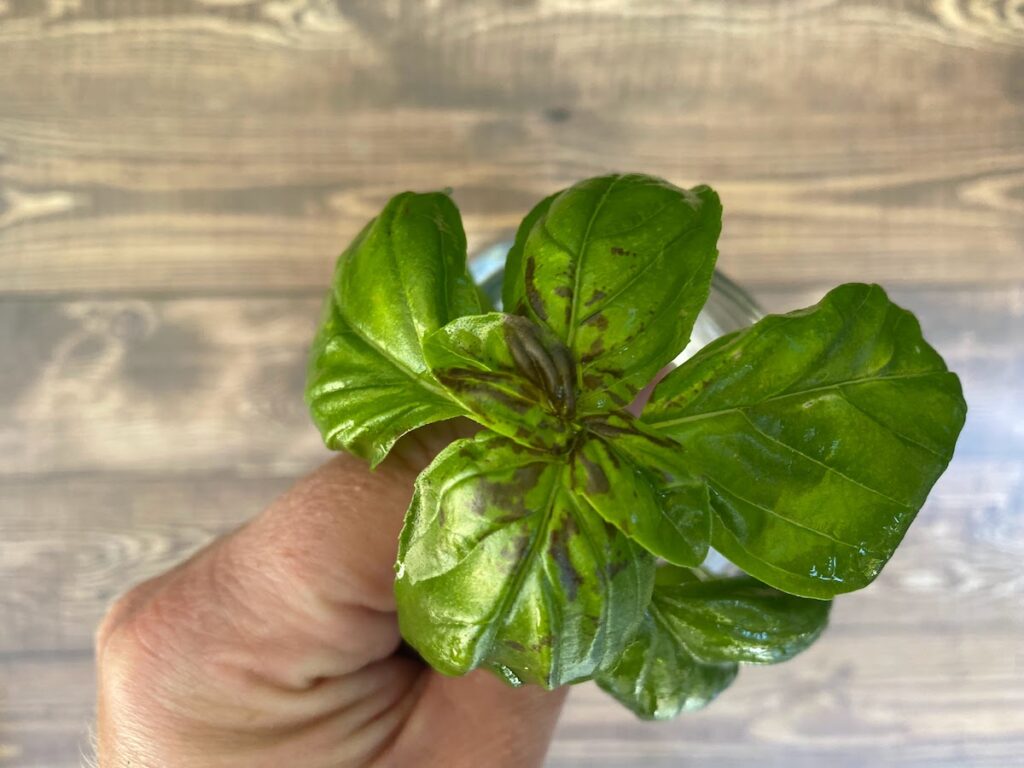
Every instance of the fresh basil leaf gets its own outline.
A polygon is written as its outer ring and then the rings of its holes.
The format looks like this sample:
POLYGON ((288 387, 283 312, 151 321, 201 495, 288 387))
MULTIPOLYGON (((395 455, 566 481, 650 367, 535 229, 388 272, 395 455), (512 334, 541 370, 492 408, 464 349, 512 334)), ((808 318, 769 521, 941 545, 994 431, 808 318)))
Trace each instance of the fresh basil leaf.
POLYGON ((703 708, 732 683, 738 672, 738 664, 734 662, 704 662, 691 654, 677 636, 676 622, 660 603, 662 592, 676 588, 678 579, 685 580, 689 570, 659 567, 653 597, 640 627, 617 662, 609 668, 598 672, 594 678, 598 685, 641 718, 659 720, 670 719, 682 712, 703 708), (665 583, 666 571, 671 578, 665 583))
POLYGON ((636 174, 607 176, 584 181, 545 200, 531 212, 521 226, 506 266, 505 309, 547 324, 570 349, 577 363, 581 391, 580 412, 599 412, 624 405, 686 346, 695 318, 706 299, 717 254, 715 245, 721 226, 721 206, 715 192, 706 186, 684 191, 660 179, 636 174))
POLYGON ((437 384, 388 361, 378 348, 368 342, 345 321, 331 298, 326 303, 319 331, 313 345, 307 377, 306 396, 314 422, 321 430, 325 444, 333 450, 343 449, 368 460, 373 467, 383 459, 400 435, 427 424, 461 415, 464 410, 442 393, 437 384))
POLYGON ((707 481, 714 515, 712 545, 757 579, 792 594, 822 599, 861 588, 872 581, 892 555, 934 483, 949 462, 966 412, 959 381, 922 337, 915 316, 892 303, 880 287, 849 283, 833 290, 816 306, 785 315, 767 317, 748 329, 714 343, 667 376, 655 389, 642 420, 685 447, 688 467, 707 481))
POLYGON ((549 330, 521 316, 491 313, 459 318, 428 336, 424 344, 424 353, 432 373, 478 422, 523 444, 547 449, 563 447, 576 431, 569 425, 575 409, 575 375, 573 363, 566 348, 549 330))
POLYGON ((798 597, 775 589, 746 576, 693 579, 689 570, 662 566, 658 571, 654 598, 661 613, 672 626, 674 637, 695 657, 705 662, 736 662, 771 664, 787 660, 804 650, 820 636, 827 624, 831 602, 798 597))
POLYGON ((480 296, 466 269, 466 243, 458 211, 447 195, 405 193, 394 197, 376 219, 370 222, 338 260, 332 290, 310 358, 306 395, 312 416, 329 448, 346 449, 377 464, 401 435, 418 427, 461 414, 462 410, 429 375, 421 348, 423 337, 459 316, 481 312, 480 296))
POLYGON ((683 711, 704 707, 736 678, 739 662, 769 664, 788 660, 815 642, 827 624, 830 602, 790 596, 747 577, 714 577, 683 568, 662 565, 657 569, 654 591, 643 623, 617 663, 594 677, 597 684, 644 719, 668 719, 683 711))
POLYGON ((604 418, 594 418, 586 420, 584 436, 573 453, 572 479, 575 491, 596 513, 652 553, 674 564, 696 566, 703 562, 708 553, 711 531, 711 515, 706 485, 687 471, 683 457, 684 451, 678 443, 647 431, 628 415, 610 414, 604 418))
POLYGON ((566 483, 568 468, 563 457, 531 450, 486 430, 473 438, 450 444, 419 477, 399 544, 396 589, 401 635, 435 668, 446 674, 463 674, 481 665, 496 668, 508 678, 551 687, 585 679, 617 658, 640 621, 653 589, 654 558, 580 505, 566 483))

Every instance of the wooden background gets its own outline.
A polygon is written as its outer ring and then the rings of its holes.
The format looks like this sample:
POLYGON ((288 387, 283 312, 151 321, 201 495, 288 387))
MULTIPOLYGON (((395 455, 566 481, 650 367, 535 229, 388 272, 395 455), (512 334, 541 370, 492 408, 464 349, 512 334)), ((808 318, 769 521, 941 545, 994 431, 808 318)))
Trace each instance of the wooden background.
POLYGON ((300 403, 304 356, 335 254, 392 192, 453 186, 474 249, 505 235, 538 196, 577 178, 611 169, 655 172, 682 184, 706 181, 719 188, 727 210, 720 266, 773 311, 809 304, 839 280, 877 280, 920 315, 929 337, 963 378, 971 413, 956 458, 885 573, 871 589, 837 601, 832 627, 821 645, 784 667, 749 670, 711 709, 662 725, 640 725, 591 686, 575 691, 550 753, 551 766, 866 766, 989 767, 1024 766, 1024 150, 1024 7, 1019 0, 663 2, 543 0, 513 2, 249 0, 0 0, 0 766, 77 766, 92 710, 92 631, 110 598, 254 513, 325 455, 300 403))

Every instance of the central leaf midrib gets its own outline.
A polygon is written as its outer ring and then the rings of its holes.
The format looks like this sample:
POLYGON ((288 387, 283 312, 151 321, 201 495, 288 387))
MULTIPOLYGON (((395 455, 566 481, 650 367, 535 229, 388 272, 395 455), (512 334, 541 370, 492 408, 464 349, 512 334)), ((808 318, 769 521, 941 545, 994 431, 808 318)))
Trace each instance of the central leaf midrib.
POLYGON ((405 375, 417 385, 431 393, 440 396, 445 400, 458 406, 443 388, 435 385, 421 374, 411 369, 403 362, 392 356, 382 347, 366 335, 354 325, 338 305, 338 311, 341 318, 345 323, 346 329, 368 346, 396 370, 405 375))
POLYGON ((576 320, 579 303, 579 294, 582 278, 584 257, 586 253, 591 231, 599 213, 613 188, 624 177, 620 175, 612 178, 601 197, 596 204, 587 225, 577 250, 577 256, 574 274, 572 295, 570 307, 569 324, 566 340, 566 346, 572 349, 576 333, 576 320))
POLYGON ((842 387, 875 382, 923 378, 949 373, 943 369, 933 369, 931 370, 911 373, 888 375, 858 377, 809 388, 775 394, 750 403, 725 407, 710 411, 695 413, 679 417, 659 418, 654 415, 643 415, 643 421, 653 427, 660 428, 669 427, 735 412, 739 412, 789 398, 808 395, 831 390, 838 390, 842 387))
MULTIPOLYGON (((650 259, 638 270, 608 296, 603 299, 602 303, 583 318, 579 320, 579 325, 585 324, 599 313, 604 311, 626 291, 631 287, 651 269, 662 262, 670 248, 677 246, 681 241, 706 228, 706 223, 701 222, 695 225, 685 228, 668 242, 663 245, 656 256, 650 259)), ((666 303, 671 303, 671 299, 677 296, 687 289, 706 260, 706 253, 699 266, 683 279, 683 284, 678 290, 674 290, 666 303)))
POLYGON ((501 600, 495 610, 487 619, 487 628, 478 641, 476 657, 478 662, 489 653, 499 630, 503 629, 509 613, 518 599, 524 583, 528 576, 542 543, 546 541, 548 530, 553 514, 556 496, 561 489, 567 464, 563 464, 557 470, 551 481, 551 489, 545 502, 538 513, 539 519, 527 548, 514 573, 511 583, 505 591, 501 600))

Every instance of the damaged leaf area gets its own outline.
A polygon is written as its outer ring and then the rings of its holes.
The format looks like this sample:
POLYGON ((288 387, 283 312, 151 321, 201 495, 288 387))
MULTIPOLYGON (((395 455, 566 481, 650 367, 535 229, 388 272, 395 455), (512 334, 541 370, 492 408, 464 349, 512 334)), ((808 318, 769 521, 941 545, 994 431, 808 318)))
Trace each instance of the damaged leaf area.
POLYGON ((400 537, 395 588, 401 635, 437 672, 455 676, 486 667, 513 685, 534 684, 548 689, 591 679, 643 719, 661 719, 704 706, 731 684, 741 664, 781 663, 808 648, 825 630, 833 596, 869 585, 889 560, 951 457, 967 411, 957 377, 923 338, 918 321, 876 285, 842 284, 810 308, 770 317, 715 341, 661 380, 638 418, 626 406, 683 350, 710 288, 723 212, 717 194, 705 185, 686 190, 648 175, 618 174, 585 180, 543 199, 523 220, 506 261, 501 312, 492 311, 466 271, 466 241, 458 211, 448 195, 404 193, 395 197, 340 256, 309 361, 306 400, 327 445, 379 463, 403 434, 435 422, 464 415, 483 427, 473 438, 454 441, 418 476, 400 537), (701 568, 712 549, 749 575, 713 576, 701 568))
POLYGON ((400 541, 396 586, 401 634, 433 667, 448 674, 463 674, 479 666, 501 668, 518 680, 551 688, 588 678, 598 669, 614 662, 640 621, 653 588, 654 558, 600 518, 586 511, 565 480, 569 469, 565 459, 535 452, 493 433, 485 432, 474 438, 454 442, 419 477, 400 541))
POLYGON ((573 486, 577 493, 596 513, 653 554, 677 565, 696 566, 703 562, 708 553, 711 531, 711 516, 706 485, 687 470, 684 452, 677 443, 645 430, 638 422, 624 414, 611 414, 605 418, 584 421, 584 436, 573 453, 572 474, 573 486))
POLYGON ((550 331, 526 318, 498 313, 460 318, 430 335, 423 348, 431 372, 479 423, 523 444, 544 449, 565 447, 575 433, 572 422, 575 412, 576 388, 574 364, 567 349, 550 331))
POLYGON ((504 299, 506 310, 522 314, 550 328, 569 347, 578 365, 582 412, 599 412, 623 406, 687 345, 696 316, 706 300, 717 255, 716 244, 721 227, 721 207, 717 194, 706 186, 685 190, 650 176, 634 174, 606 176, 585 181, 544 200, 531 212, 520 229, 506 267, 504 299))

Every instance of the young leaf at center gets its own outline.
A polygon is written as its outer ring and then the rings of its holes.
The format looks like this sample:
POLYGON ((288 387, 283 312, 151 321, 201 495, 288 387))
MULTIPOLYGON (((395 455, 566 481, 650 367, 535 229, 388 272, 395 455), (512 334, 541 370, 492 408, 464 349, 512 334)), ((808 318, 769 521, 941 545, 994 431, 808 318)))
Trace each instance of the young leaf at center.
POLYGON ((564 446, 574 433, 570 420, 574 416, 576 392, 575 369, 567 349, 548 329, 520 316, 492 313, 459 318, 425 338, 424 353, 432 373, 478 422, 523 444, 548 449, 564 446))

